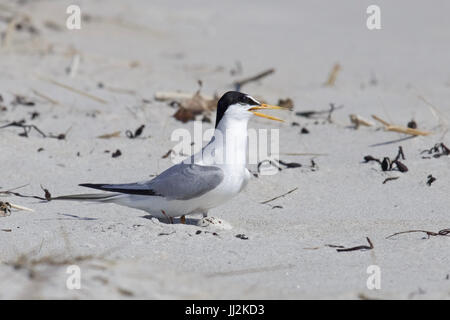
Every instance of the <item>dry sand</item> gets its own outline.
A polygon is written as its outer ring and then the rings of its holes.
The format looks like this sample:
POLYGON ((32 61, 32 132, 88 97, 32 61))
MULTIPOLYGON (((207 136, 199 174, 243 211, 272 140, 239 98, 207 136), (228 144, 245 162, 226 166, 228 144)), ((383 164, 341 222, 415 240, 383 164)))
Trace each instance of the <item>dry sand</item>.
MULTIPOLYGON (((76 185, 86 182, 131 182, 145 179, 173 165, 170 159, 161 157, 178 142, 170 141, 171 132, 181 127, 193 132, 193 121, 183 124, 172 117, 176 109, 153 99, 156 91, 196 92, 198 79, 203 81, 202 93, 211 95, 232 89, 231 82, 273 67, 277 71, 263 80, 245 85, 242 90, 274 104, 289 96, 294 102, 294 113, 276 114, 287 120, 282 124, 253 118, 251 128, 279 128, 281 160, 303 163, 303 168, 286 169, 275 175, 255 178, 237 198, 209 212, 232 225, 231 231, 168 223, 151 218, 144 212, 118 206, 37 200, 10 196, 0 199, 32 208, 35 212, 13 211, 10 216, 0 218, 0 298, 167 298, 172 299, 275 298, 449 298, 450 237, 412 233, 386 239, 391 233, 413 229, 436 231, 450 227, 450 157, 423 159, 421 152, 439 142, 450 143, 447 133, 450 111, 450 3, 446 1, 377 1, 381 8, 382 30, 370 31, 366 28, 366 8, 372 1, 283 2, 263 1, 256 3, 195 1, 78 1, 84 16, 81 30, 66 30, 66 8, 72 1, 5 1, 0 1, 0 18, 28 15, 39 34, 26 28, 8 32, 4 19, 0 23, 0 31, 8 34, 0 49, 0 93, 8 110, 0 112, 0 126, 23 118, 46 133, 68 133, 65 140, 44 138, 32 130, 27 138, 18 135, 23 129, 11 127, 0 130, 1 191, 27 184, 17 192, 42 196, 41 184, 55 196, 89 191, 76 185), (402 126, 414 118, 420 129, 432 131, 433 135, 400 140, 409 136, 383 130, 379 127, 350 128, 349 114, 358 114, 368 119, 373 114, 402 126), (409 172, 383 172, 377 163, 362 163, 364 155, 395 157, 399 144, 403 147, 409 172), (332 114, 333 123, 296 116, 297 111, 329 109, 329 102, 344 106, 332 114), (81 290, 66 289, 67 265, 77 264, 82 269, 81 290), (369 265, 379 265, 381 272, 381 290, 369 290, 366 285, 369 265), (349 246, 366 245, 366 236, 372 240, 373 250, 340 252, 326 244, 349 246), (333 87, 322 86, 335 62, 343 66, 333 87), (65 89, 44 79, 52 79, 102 99, 96 100, 65 89), (318 170, 309 169, 312 156, 289 156, 282 153, 323 153, 328 155, 314 157, 318 170), (11 105, 17 93, 35 102, 35 106, 11 105), (129 140, 123 132, 147 125, 141 137, 129 140), (67 73, 76 52, 82 57, 74 78, 67 73), (259 203, 298 187, 291 194, 265 205, 259 203), (96 136, 121 130, 121 137, 97 140, 96 136), (123 154, 115 159, 103 151, 119 149, 123 154), (231 75, 238 61, 242 66, 241 74, 231 75), (428 174, 438 178, 430 187, 426 183, 428 174), (381 183, 390 175, 400 179, 381 183), (306 126, 310 134, 299 134, 301 128, 306 126), (245 233, 248 241, 235 237, 245 233), (32 111, 41 115, 30 120, 32 111), (34 92, 50 97, 56 104, 34 92)), ((214 126, 205 122, 204 130, 214 126)))

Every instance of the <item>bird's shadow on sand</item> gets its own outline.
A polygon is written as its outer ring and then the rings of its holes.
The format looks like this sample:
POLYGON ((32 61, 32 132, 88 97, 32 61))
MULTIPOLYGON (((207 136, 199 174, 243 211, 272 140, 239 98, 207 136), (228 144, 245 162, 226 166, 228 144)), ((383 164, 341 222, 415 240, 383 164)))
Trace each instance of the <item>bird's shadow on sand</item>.
POLYGON ((98 220, 98 218, 82 217, 76 215, 63 213, 56 213, 59 215, 64 217, 57 218, 39 219, 44 221, 47 220, 78 220, 89 221, 93 221, 98 220))
MULTIPOLYGON (((154 218, 158 220, 162 223, 167 224, 184 224, 181 222, 181 218, 171 218, 173 219, 165 218, 161 218, 150 215, 144 215, 146 216, 141 216, 142 218, 151 220, 154 218)), ((186 216, 184 225, 192 225, 197 226, 199 222, 202 219, 197 218, 187 217, 186 216)))

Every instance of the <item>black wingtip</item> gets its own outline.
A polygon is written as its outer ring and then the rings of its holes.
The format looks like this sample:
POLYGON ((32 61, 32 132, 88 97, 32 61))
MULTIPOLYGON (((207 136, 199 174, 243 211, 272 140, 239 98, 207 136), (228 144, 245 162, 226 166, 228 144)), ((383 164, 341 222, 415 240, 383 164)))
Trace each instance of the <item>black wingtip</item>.
POLYGON ((101 190, 103 191, 116 192, 128 194, 144 195, 151 196, 161 196, 161 195, 150 189, 138 189, 122 188, 121 185, 96 184, 86 183, 84 184, 79 184, 79 187, 80 186, 101 190))
POLYGON ((84 184, 79 184, 79 186, 91 188, 96 189, 103 190, 103 186, 106 184, 98 184, 86 183, 82 183, 84 184))

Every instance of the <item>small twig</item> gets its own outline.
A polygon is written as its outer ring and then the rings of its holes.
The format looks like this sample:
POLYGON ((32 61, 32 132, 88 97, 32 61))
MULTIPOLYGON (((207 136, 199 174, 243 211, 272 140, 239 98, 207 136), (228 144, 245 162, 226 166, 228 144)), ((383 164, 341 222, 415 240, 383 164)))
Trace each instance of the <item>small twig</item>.
POLYGON ((408 134, 411 135, 417 135, 426 136, 431 134, 431 132, 424 131, 410 128, 402 126, 394 125, 391 124, 375 115, 372 115, 372 118, 378 121, 384 125, 386 131, 390 131, 408 134))
POLYGON ((339 248, 335 250, 338 252, 346 252, 360 250, 370 250, 374 248, 373 244, 369 238, 367 237, 366 236, 367 241, 369 244, 369 246, 365 245, 358 246, 349 248, 339 248))
POLYGON ((386 178, 383 182, 383 184, 388 183, 386 182, 391 181, 399 179, 399 177, 390 177, 386 178))
POLYGON ((437 179, 430 174, 429 176, 428 174, 427 180, 428 178, 427 183, 428 184, 426 185, 431 186, 432 183, 437 180, 437 179))
POLYGON ((429 240, 430 236, 450 236, 450 228, 446 228, 448 229, 443 229, 437 232, 428 231, 424 230, 409 230, 395 233, 385 238, 388 239, 397 235, 409 233, 416 233, 418 232, 425 233, 428 237, 429 240))
POLYGON ((280 198, 281 198, 297 190, 298 188, 299 187, 295 187, 295 188, 281 195, 275 197, 271 199, 261 202, 259 203, 264 204, 268 204, 268 203, 280 198))
POLYGON ((33 125, 29 125, 25 124, 25 120, 21 120, 23 121, 14 121, 10 123, 0 127, 0 129, 1 129, 13 126, 15 127, 19 127, 24 129, 24 132, 18 135, 25 137, 28 137, 28 133, 32 130, 30 129, 34 129, 45 138, 48 136, 37 127, 38 126, 33 125))
POLYGON ((234 82, 233 85, 235 87, 236 91, 240 91, 241 87, 250 82, 256 81, 268 76, 269 75, 275 72, 275 68, 271 68, 256 75, 251 77, 240 80, 234 82))
POLYGON ((257 168, 257 169, 258 174, 262 172, 260 170, 261 166, 265 163, 268 163, 273 166, 277 168, 280 171, 283 169, 275 163, 273 162, 275 161, 269 160, 265 159, 267 160, 262 160, 262 161, 258 163, 257 168))
POLYGON ((109 103, 105 100, 88 93, 72 87, 70 86, 49 78, 38 76, 39 79, 43 80, 60 87, 78 94, 86 97, 103 104, 109 103))
MULTIPOLYGON (((195 94, 196 93, 175 92, 165 92, 161 91, 155 93, 154 97, 156 101, 179 101, 187 99, 192 99, 192 98, 195 94)), ((206 96, 200 93, 200 97, 205 100, 212 100, 215 99, 211 96, 206 96)))
POLYGON ((384 125, 385 126, 390 126, 390 123, 389 123, 375 115, 372 115, 372 118, 378 121, 384 125))
POLYGON ((334 86, 336 81, 337 77, 338 74, 341 69, 341 67, 339 63, 336 63, 333 67, 331 71, 327 80, 324 85, 327 86, 334 86))
POLYGON ((48 201, 46 198, 41 197, 32 195, 33 196, 28 195, 24 195, 17 192, 13 192, 13 191, 8 190, 6 191, 0 191, 0 194, 11 195, 17 196, 18 197, 29 198, 33 198, 41 200, 48 201))
POLYGON ((80 56, 77 52, 76 54, 74 54, 71 65, 69 68, 69 75, 71 78, 75 78, 78 71, 79 66, 80 62, 80 56))
POLYGON ((306 111, 300 111, 295 113, 295 115, 302 117, 308 118, 312 118, 319 115, 326 114, 327 114, 327 116, 326 120, 330 120, 331 116, 331 113, 344 107, 345 106, 341 105, 337 107, 332 103, 330 103, 330 109, 317 111, 312 110, 306 111))
POLYGON ((109 134, 105 134, 98 136, 97 137, 97 138, 102 139, 109 139, 114 137, 118 137, 120 135, 121 131, 116 131, 114 132, 109 134))
POLYGON ((16 208, 14 209, 20 210, 32 212, 34 212, 34 210, 26 207, 11 203, 9 203, 11 207, 12 208, 16 208))
POLYGON ((296 168, 301 167, 303 166, 299 163, 293 162, 285 162, 281 160, 277 160, 278 163, 286 167, 287 168, 296 168))
POLYGON ((170 149, 167 153, 162 156, 163 160, 164 159, 168 157, 173 153, 174 153, 173 149, 170 149))
POLYGON ((353 123, 355 127, 355 129, 358 129, 360 125, 367 126, 374 126, 374 123, 371 122, 358 115, 354 114, 350 114, 350 119, 351 123, 353 123))

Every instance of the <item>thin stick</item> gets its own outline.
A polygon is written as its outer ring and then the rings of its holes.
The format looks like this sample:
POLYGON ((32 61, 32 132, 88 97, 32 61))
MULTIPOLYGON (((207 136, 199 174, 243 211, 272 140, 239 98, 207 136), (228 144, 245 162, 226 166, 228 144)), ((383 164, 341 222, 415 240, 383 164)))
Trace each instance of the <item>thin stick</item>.
POLYGON ((395 177, 390 177, 386 178, 383 182, 383 184, 385 184, 389 181, 391 181, 399 179, 399 177, 397 176, 395 177))
MULTIPOLYGON (((17 187, 7 190, 8 191, 10 192, 27 186, 30 184, 24 184, 24 185, 17 187)), ((1 194, 2 190, 1 192, 0 190, 0 196, 1 194)))
POLYGON ((372 118, 378 121, 384 125, 386 126, 390 126, 391 124, 375 115, 372 115, 372 118))
POLYGON ((121 132, 122 131, 116 131, 114 132, 109 134, 105 134, 98 136, 97 137, 97 138, 102 139, 109 139, 115 137, 119 137, 119 136, 121 132))
POLYGON ((324 85, 327 86, 334 86, 336 81, 337 77, 338 74, 341 69, 341 67, 339 63, 336 63, 333 67, 331 71, 327 80, 324 85))
POLYGON ((11 195, 13 195, 19 197, 28 198, 32 198, 41 200, 48 201, 47 199, 42 197, 31 195, 24 195, 17 192, 9 191, 0 191, 0 194, 11 195))
POLYGON ((338 252, 344 252, 360 250, 370 250, 374 248, 374 246, 370 239, 371 238, 366 237, 367 243, 368 241, 369 246, 364 245, 348 248, 339 248, 335 250, 338 252))
MULTIPOLYGON (((178 100, 176 101, 187 99, 191 99, 195 94, 196 93, 176 92, 169 92, 159 91, 154 94, 154 96, 155 100, 159 101, 178 100)), ((210 96, 206 96, 201 94, 200 97, 206 100, 211 100, 214 98, 210 96)))
POLYGON ((32 88, 33 93, 37 96, 44 99, 53 104, 58 105, 59 103, 59 102, 33 89, 32 88))
POLYGON ((250 82, 256 81, 268 76, 269 75, 275 72, 275 69, 273 68, 266 70, 254 76, 240 80, 236 81, 233 83, 234 87, 238 90, 244 85, 250 82))
POLYGON ((372 118, 378 121, 384 125, 385 126, 385 130, 390 131, 408 134, 411 135, 417 135, 426 136, 431 134, 431 132, 424 131, 410 128, 391 124, 375 115, 372 115, 372 118))
POLYGON ((136 91, 129 89, 120 88, 105 86, 105 90, 107 90, 111 92, 123 94, 136 95, 136 91))
POLYGON ((26 207, 10 203, 8 204, 12 207, 10 208, 16 208, 14 209, 20 210, 32 212, 34 212, 34 210, 26 207))
POLYGON ((429 239, 430 236, 449 236, 450 232, 450 229, 442 229, 441 231, 435 232, 423 230, 411 230, 399 232, 392 234, 385 238, 388 239, 397 235, 409 233, 414 233, 419 232, 426 233, 429 239))
POLYGON ((297 190, 298 188, 299 187, 295 187, 295 188, 281 195, 275 197, 271 199, 261 202, 259 203, 264 204, 268 204, 268 203, 285 196, 297 190))
POLYGON ((71 78, 75 78, 78 71, 78 69, 80 61, 80 55, 78 53, 73 56, 72 63, 70 67, 70 73, 69 75, 71 78))
POLYGON ((65 89, 73 92, 86 97, 103 104, 107 104, 108 102, 105 100, 101 98, 97 97, 93 95, 77 89, 67 85, 59 82, 53 79, 48 78, 39 76, 37 77, 40 78, 40 79, 48 82, 52 84, 56 85, 65 89))
POLYGON ((417 135, 426 136, 431 134, 431 132, 424 131, 395 125, 391 125, 384 128, 388 131, 392 131, 396 132, 403 133, 416 136, 417 135))
POLYGON ((360 125, 369 126, 374 126, 374 123, 371 122, 356 114, 351 114, 350 117, 350 121, 355 125, 356 129, 359 128, 360 125))
POLYGON ((330 154, 322 153, 280 153, 280 155, 295 156, 327 156, 330 154))

